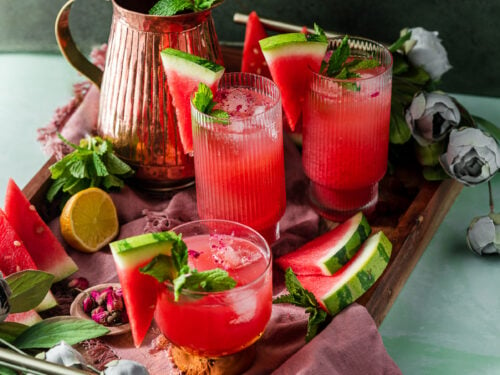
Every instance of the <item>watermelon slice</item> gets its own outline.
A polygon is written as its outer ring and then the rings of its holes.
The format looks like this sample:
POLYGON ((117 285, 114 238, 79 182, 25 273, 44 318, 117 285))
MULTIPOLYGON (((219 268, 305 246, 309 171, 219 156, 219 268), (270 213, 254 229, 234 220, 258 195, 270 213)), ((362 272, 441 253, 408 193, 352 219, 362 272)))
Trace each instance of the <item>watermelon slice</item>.
POLYGON ((5 213, 8 220, 21 239, 38 269, 50 273, 54 275, 54 282, 57 282, 67 277, 77 271, 78 267, 68 254, 38 213, 36 209, 28 200, 14 181, 9 178, 5 200, 5 213))
POLYGON ((310 71, 319 72, 322 60, 324 59, 328 44, 326 38, 321 40, 316 34, 292 33, 282 34, 269 37, 260 41, 260 45, 264 56, 269 68, 273 79, 278 86, 281 92, 283 109, 291 131, 294 131, 299 120, 310 80, 310 71))
POLYGON ((249 14, 246 26, 241 69, 242 72, 247 72, 262 75, 271 79, 271 74, 259 44, 259 40, 267 38, 267 34, 264 27, 255 11, 253 11, 249 14))
POLYGON ((113 242, 110 245, 118 275, 123 292, 124 300, 135 346, 139 348, 145 336, 153 319, 157 296, 157 290, 160 284, 156 279, 148 275, 143 274, 139 272, 139 268, 144 266, 150 262, 155 256, 162 254, 170 256, 172 247, 182 239, 172 232, 161 232, 159 233, 149 233, 113 242))
POLYGON ((197 89, 200 82, 206 84, 214 93, 218 83, 224 72, 224 67, 208 60, 185 52, 170 48, 165 48, 161 53, 162 63, 167 77, 168 87, 176 113, 177 121, 182 145, 185 153, 191 153, 193 149, 190 101, 192 95, 197 89))
POLYGON ((17 313, 12 313, 8 315, 4 321, 7 322, 18 323, 30 326, 42 321, 42 319, 38 313, 34 310, 29 310, 29 311, 17 313))
POLYGON ((331 276, 309 276, 297 275, 298 279, 304 288, 312 292, 322 307, 332 315, 336 314, 360 297, 365 292, 371 287, 384 271, 389 261, 392 249, 392 244, 382 232, 379 232, 369 237, 351 260, 341 269, 331 276))
POLYGON ((306 244, 300 248, 277 259, 276 262, 284 271, 290 267, 296 275, 331 275, 337 271, 344 265, 354 256, 361 245, 371 233, 371 229, 365 216, 360 212, 328 232, 306 244))
MULTIPOLYGON (((0 209, 0 233, 3 233, 0 237, 0 270, 5 277, 13 273, 29 269, 38 269, 37 266, 27 250, 20 237, 14 229, 3 210, 0 209)), ((46 310, 57 305, 57 302, 51 292, 49 292, 37 308, 38 311, 46 310)))

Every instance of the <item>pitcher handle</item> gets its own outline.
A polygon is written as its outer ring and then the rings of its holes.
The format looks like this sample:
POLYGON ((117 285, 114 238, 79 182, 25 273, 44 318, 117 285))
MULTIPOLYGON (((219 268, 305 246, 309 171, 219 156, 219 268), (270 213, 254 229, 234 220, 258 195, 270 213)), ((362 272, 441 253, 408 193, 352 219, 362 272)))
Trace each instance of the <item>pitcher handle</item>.
POLYGON ((55 34, 59 48, 66 60, 78 71, 99 88, 101 85, 103 75, 103 71, 95 65, 90 62, 80 51, 77 47, 71 34, 69 27, 69 16, 71 8, 75 0, 69 0, 62 7, 56 19, 55 26, 55 34))

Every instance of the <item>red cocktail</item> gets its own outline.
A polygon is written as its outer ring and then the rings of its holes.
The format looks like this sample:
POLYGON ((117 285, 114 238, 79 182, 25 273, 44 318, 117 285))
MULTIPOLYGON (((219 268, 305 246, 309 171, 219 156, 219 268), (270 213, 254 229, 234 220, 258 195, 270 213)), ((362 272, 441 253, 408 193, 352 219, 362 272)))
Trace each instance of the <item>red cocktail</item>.
MULTIPOLYGON (((303 114, 303 163, 304 169, 311 182, 309 194, 311 204, 322 215, 332 220, 343 221, 359 210, 369 213, 373 210, 378 199, 378 183, 385 173, 387 165, 391 100, 392 66, 392 56, 386 48, 375 42, 358 38, 349 38, 351 57, 376 60, 380 66, 357 71, 361 77, 349 79, 336 79, 312 72, 311 84, 303 114)), ((341 42, 343 38, 335 38, 330 41, 329 49, 335 49, 341 42)))
POLYGON ((238 221, 257 230, 271 243, 277 239, 279 233, 278 222, 285 210, 285 188, 282 125, 282 111, 279 90, 272 81, 261 76, 245 73, 224 74, 214 98, 219 104, 215 107, 229 112, 230 118, 229 124, 224 124, 192 107, 193 141, 198 212, 202 219, 214 218, 238 221))
POLYGON ((269 247, 263 237, 250 228, 237 223, 219 220, 202 220, 178 226, 174 231, 181 234, 188 248, 190 267, 201 271, 219 268, 226 270, 230 276, 236 280, 237 284, 235 288, 219 292, 198 292, 182 290, 179 300, 175 302, 172 285, 167 284, 160 292, 154 318, 163 333, 174 345, 188 353, 205 357, 220 357, 238 352, 248 347, 260 338, 270 318, 272 306, 272 292, 271 255, 269 247))

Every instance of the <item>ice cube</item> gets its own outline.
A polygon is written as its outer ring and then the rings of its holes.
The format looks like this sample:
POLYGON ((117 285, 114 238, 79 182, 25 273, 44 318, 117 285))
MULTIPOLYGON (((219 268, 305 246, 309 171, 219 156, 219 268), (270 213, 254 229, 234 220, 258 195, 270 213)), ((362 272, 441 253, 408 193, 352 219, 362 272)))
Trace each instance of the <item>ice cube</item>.
POLYGON ((240 290, 236 293, 232 293, 228 295, 228 297, 235 313, 236 313, 237 317, 231 320, 229 324, 239 324, 248 322, 253 319, 256 312, 257 306, 257 298, 254 290, 250 289, 246 289, 244 290, 240 290))
POLYGON ((235 241, 234 237, 226 236, 212 235, 209 241, 212 252, 212 256, 215 263, 221 268, 227 270, 235 270, 245 266, 247 266, 259 260, 263 255, 254 248, 249 248, 239 241, 235 241))

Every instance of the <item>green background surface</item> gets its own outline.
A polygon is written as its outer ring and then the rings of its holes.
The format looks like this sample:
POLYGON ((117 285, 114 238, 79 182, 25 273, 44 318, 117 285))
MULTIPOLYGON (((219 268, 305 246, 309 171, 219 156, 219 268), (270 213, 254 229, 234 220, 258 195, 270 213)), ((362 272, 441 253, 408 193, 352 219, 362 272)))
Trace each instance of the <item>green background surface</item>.
MULTIPOLYGON (((429 30, 438 31, 449 54, 449 58, 454 69, 446 74, 443 80, 443 88, 449 91, 490 96, 500 96, 500 75, 497 70, 500 59, 498 40, 500 33, 500 0, 463 0, 447 1, 425 0, 390 0, 382 1, 358 0, 343 1, 335 0, 320 1, 298 0, 227 0, 213 12, 220 41, 242 42, 244 37, 244 26, 234 23, 232 19, 235 12, 248 13, 254 9, 262 17, 311 27, 314 21, 327 30, 360 35, 384 42, 391 42, 398 38, 401 28, 421 26, 429 30)), ((17 51, 21 50, 56 51, 57 47, 53 35, 53 26, 56 15, 64 0, 41 1, 37 0, 0 0, 0 50, 17 51)), ((107 41, 112 10, 111 2, 104 0, 77 0, 73 8, 71 23, 75 37, 84 52, 88 52, 91 46, 107 41)))

